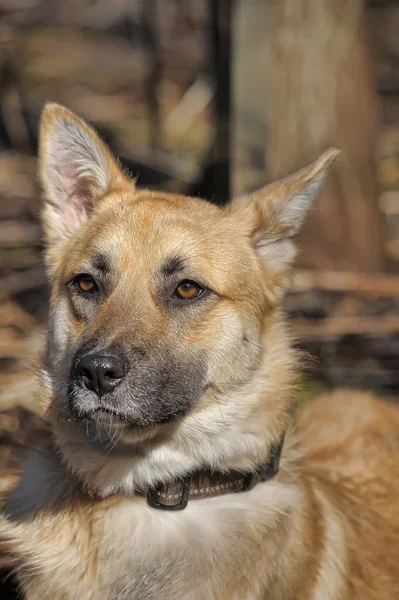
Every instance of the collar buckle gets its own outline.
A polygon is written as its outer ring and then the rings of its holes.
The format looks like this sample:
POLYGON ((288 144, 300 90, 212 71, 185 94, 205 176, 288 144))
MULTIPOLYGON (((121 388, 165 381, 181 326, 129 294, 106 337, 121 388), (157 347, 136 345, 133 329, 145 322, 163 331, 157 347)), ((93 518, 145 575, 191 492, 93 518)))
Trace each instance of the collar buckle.
POLYGON ((164 504, 159 502, 158 498, 161 493, 160 489, 161 485, 156 486, 150 489, 147 493, 147 500, 149 505, 153 508, 160 510, 173 511, 177 511, 185 509, 188 503, 190 491, 191 476, 187 476, 182 479, 181 484, 181 492, 180 501, 175 504, 171 505, 164 504))

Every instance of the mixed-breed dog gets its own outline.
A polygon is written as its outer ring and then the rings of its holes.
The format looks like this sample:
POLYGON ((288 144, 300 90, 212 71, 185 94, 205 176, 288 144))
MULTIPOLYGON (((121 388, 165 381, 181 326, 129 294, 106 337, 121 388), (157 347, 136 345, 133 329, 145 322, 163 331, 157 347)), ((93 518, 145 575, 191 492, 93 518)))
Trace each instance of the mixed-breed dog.
POLYGON ((0 518, 0 536, 12 553, 22 594, 28 600, 212 599, 217 600, 393 600, 399 598, 399 409, 368 394, 342 390, 310 402, 294 414, 291 402, 299 365, 281 309, 281 301, 289 285, 295 250, 293 239, 339 151, 331 148, 308 167, 222 208, 196 198, 136 189, 96 133, 76 116, 57 104, 46 105, 41 120, 40 174, 45 196, 42 218, 46 246, 45 259, 52 289, 48 340, 37 401, 48 424, 48 433, 24 466, 0 518))

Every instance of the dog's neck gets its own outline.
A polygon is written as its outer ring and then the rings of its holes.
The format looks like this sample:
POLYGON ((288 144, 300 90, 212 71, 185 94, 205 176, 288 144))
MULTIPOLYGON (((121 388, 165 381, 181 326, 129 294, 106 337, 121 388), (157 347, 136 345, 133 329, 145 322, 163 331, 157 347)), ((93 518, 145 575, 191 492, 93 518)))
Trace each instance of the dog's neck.
POLYGON ((131 494, 163 482, 167 483, 186 474, 205 469, 226 473, 232 470, 248 473, 257 469, 268 460, 272 445, 282 438, 283 433, 287 431, 281 462, 281 470, 286 471, 292 456, 293 438, 291 434, 290 418, 291 391, 295 376, 296 354, 290 349, 284 325, 277 321, 275 326, 269 329, 265 342, 266 352, 248 382, 241 384, 227 394, 218 392, 218 401, 207 402, 203 398, 205 409, 191 412, 176 425, 164 426, 150 433, 136 430, 127 434, 111 427, 78 422, 60 417, 55 401, 49 411, 56 443, 66 464, 80 479, 89 493, 102 497, 117 494, 131 494))

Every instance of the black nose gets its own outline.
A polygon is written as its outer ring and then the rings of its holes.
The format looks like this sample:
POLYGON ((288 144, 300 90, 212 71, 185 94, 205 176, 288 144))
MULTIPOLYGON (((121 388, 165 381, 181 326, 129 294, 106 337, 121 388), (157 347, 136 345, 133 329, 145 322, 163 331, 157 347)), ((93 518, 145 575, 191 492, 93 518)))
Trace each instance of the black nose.
POLYGON ((77 366, 77 376, 80 383, 88 389, 93 391, 100 397, 111 391, 122 382, 127 372, 127 363, 123 358, 112 355, 88 354, 81 358, 77 366))

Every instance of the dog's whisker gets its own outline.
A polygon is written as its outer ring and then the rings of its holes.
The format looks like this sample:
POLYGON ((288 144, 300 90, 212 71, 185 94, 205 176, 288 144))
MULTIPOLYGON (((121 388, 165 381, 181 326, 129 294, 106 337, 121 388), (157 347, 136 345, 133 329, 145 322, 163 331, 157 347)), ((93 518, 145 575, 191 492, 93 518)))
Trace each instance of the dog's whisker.
POLYGON ((191 419, 192 419, 197 423, 198 427, 202 432, 207 433, 209 432, 207 430, 204 426, 199 420, 198 418, 193 415, 190 415, 191 419))
POLYGON ((110 433, 112 432, 111 425, 109 431, 107 429, 105 423, 104 424, 104 428, 108 436, 109 440, 113 443, 116 438, 118 432, 115 430, 113 435, 110 433))
POLYGON ((98 466, 95 471, 97 475, 101 470, 107 460, 119 442, 122 436, 123 432, 121 431, 119 436, 117 440, 112 444, 110 444, 110 446, 105 455, 103 459, 98 466))
POLYGON ((222 411, 221 405, 219 399, 215 396, 216 401, 217 401, 221 416, 221 417, 223 421, 224 425, 226 425, 226 422, 223 414, 222 411))

